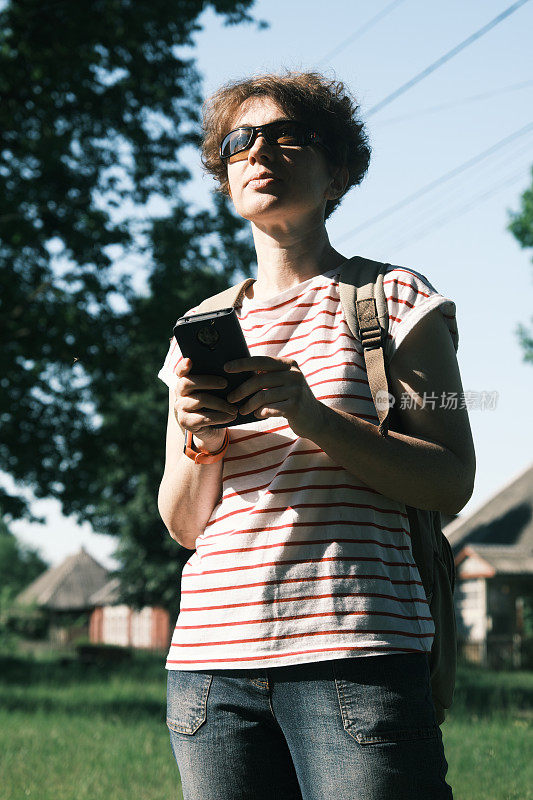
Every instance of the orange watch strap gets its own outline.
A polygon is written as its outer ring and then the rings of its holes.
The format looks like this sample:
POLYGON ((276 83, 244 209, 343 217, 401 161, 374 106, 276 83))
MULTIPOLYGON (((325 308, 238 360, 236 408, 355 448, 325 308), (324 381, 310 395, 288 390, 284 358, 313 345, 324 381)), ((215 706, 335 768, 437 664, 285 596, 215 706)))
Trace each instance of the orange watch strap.
POLYGON ((216 451, 212 453, 196 449, 193 440, 193 434, 189 431, 187 431, 184 444, 184 453, 196 463, 214 463, 222 459, 228 446, 229 441, 228 430, 226 429, 224 440, 220 448, 216 451))

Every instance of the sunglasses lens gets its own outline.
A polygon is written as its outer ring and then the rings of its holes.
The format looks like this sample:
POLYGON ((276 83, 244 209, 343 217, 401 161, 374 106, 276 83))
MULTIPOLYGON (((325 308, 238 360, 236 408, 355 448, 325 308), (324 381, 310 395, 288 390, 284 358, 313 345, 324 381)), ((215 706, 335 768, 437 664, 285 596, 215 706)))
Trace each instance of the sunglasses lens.
POLYGON ((223 158, 229 158, 234 154, 245 149, 249 143, 251 132, 249 128, 242 128, 231 132, 223 139, 221 146, 221 154, 223 158))
MULTIPOLYGON (((309 131, 300 123, 290 120, 280 121, 261 126, 260 130, 268 143, 289 146, 302 146, 309 143, 309 131)), ((229 132, 222 141, 220 150, 222 159, 231 159, 239 154, 243 153, 251 147, 254 136, 254 127, 243 127, 229 132)))
POLYGON ((269 132, 271 138, 281 145, 297 145, 301 143, 301 129, 297 124, 290 122, 280 122, 272 125, 269 132))

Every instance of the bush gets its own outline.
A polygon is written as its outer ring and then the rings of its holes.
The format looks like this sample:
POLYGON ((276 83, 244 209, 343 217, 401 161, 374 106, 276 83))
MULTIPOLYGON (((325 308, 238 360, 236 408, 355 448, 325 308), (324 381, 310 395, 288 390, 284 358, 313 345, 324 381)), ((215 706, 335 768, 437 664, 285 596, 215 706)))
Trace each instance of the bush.
POLYGON ((92 664, 105 666, 111 664, 118 664, 131 661, 133 656, 131 648, 107 644, 95 644, 87 642, 78 642, 75 649, 78 660, 84 664, 92 664))
POLYGON ((16 602, 14 590, 7 586, 0 589, 0 646, 4 649, 12 649, 20 638, 27 638, 37 640, 45 639, 48 632, 48 620, 35 605, 22 605, 16 602))

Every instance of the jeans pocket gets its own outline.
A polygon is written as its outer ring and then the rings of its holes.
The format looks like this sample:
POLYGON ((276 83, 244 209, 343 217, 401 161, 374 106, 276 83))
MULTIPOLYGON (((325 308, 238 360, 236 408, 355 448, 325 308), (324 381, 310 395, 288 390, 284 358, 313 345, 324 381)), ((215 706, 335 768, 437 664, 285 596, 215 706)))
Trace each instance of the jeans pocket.
POLYGON ((207 701, 213 675, 201 672, 174 670, 168 670, 167 681, 167 714, 166 723, 170 730, 179 733, 193 735, 207 719, 207 701))
POLYGON ((334 675, 343 727, 358 743, 367 745, 438 737, 440 732, 436 722, 434 706, 431 696, 429 669, 427 658, 424 654, 393 654, 389 655, 363 656, 333 661, 334 675))

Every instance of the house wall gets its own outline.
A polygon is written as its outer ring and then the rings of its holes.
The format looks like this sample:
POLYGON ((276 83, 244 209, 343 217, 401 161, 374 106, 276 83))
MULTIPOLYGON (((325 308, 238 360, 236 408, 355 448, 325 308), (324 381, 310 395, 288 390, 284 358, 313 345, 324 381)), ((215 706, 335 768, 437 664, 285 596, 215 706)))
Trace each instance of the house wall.
POLYGON ((523 610, 524 605, 531 596, 533 589, 530 576, 504 575, 497 575, 492 577, 459 579, 454 592, 460 654, 468 660, 493 668, 521 667, 525 665, 528 657, 524 643, 529 633, 524 627, 523 610))
POLYGON ((126 646, 130 645, 130 609, 125 605, 119 605, 115 606, 103 606, 103 620, 102 643, 126 646))
POLYGON ((168 612, 161 608, 146 607, 137 612, 125 605, 110 606, 95 608, 91 617, 90 638, 91 642, 127 646, 139 649, 166 649, 170 641, 168 612))
POLYGON ((457 581, 454 594, 459 638, 477 641, 485 640, 486 635, 486 606, 487 608, 486 582, 484 578, 475 578, 457 581))
POLYGON ((99 607, 94 609, 90 617, 89 632, 89 638, 92 643, 101 643, 103 640, 103 608, 99 607))
POLYGON ((488 582, 487 603, 488 624, 491 635, 506 635, 513 634, 516 630, 516 591, 511 581, 495 577, 488 582))
POLYGON ((533 583, 530 576, 499 575, 488 581, 488 597, 487 612, 489 616, 491 635, 502 635, 523 634, 523 617, 521 611, 521 607, 524 601, 533 598, 533 583))
POLYGON ((173 631, 170 628, 170 617, 168 612, 162 608, 153 608, 152 627, 152 648, 157 649, 162 649, 167 650, 169 646, 173 631))
POLYGON ((138 612, 131 611, 130 623, 131 627, 131 632, 130 643, 133 648, 150 648, 152 643, 152 617, 153 609, 150 607, 146 607, 138 612))

